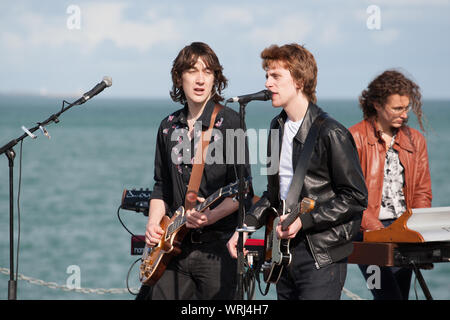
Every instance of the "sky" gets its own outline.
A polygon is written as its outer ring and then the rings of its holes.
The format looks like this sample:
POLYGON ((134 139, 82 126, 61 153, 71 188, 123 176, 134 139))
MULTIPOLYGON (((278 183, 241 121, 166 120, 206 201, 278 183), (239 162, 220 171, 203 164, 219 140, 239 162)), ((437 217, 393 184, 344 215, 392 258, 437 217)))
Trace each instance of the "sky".
POLYGON ((205 1, 81 1, 20 0, 0 2, 0 94, 34 94, 54 96, 77 96, 89 90, 105 76, 112 77, 113 85, 101 93, 101 97, 126 98, 168 98, 171 85, 170 71, 174 58, 183 47, 194 41, 207 42, 218 56, 230 85, 223 93, 227 97, 255 92, 264 89, 265 73, 261 66, 260 52, 271 44, 299 43, 313 53, 318 65, 317 98, 336 98, 355 99, 373 78, 385 70, 393 68, 403 71, 420 85, 424 99, 450 99, 450 0, 418 0, 276 1, 257 0, 205 1))

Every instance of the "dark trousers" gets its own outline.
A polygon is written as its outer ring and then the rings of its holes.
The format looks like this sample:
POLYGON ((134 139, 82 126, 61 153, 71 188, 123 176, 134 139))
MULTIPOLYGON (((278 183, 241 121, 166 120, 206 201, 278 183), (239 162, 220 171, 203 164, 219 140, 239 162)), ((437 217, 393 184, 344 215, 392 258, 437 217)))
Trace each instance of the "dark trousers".
MULTIPOLYGON (((412 270, 408 268, 390 267, 380 267, 380 284, 379 288, 375 288, 369 289, 374 297, 374 300, 408 300, 409 295, 410 285, 412 274, 412 270)), ((359 265, 359 267, 364 276, 367 282, 369 277, 371 277, 373 273, 367 271, 368 265, 359 265)))
POLYGON ((276 286, 278 299, 281 300, 339 300, 341 296, 341 292, 345 282, 347 271, 347 259, 340 261, 318 269, 315 266, 315 262, 307 245, 304 240, 291 247, 292 260, 289 266, 284 269, 276 286))
POLYGON ((236 260, 231 258, 226 247, 227 240, 216 240, 205 243, 199 244, 188 243, 183 245, 182 253, 172 259, 163 275, 153 287, 151 297, 152 300, 189 300, 193 299, 210 300, 214 299, 229 300, 236 298, 237 278, 237 267, 236 260))
MULTIPOLYGON (((408 268, 392 267, 380 267, 380 274, 379 288, 375 287, 370 290, 375 300, 408 300, 411 280, 412 276, 412 269, 408 268)), ((370 278, 373 286, 373 277, 377 276, 375 271, 367 272, 369 265, 358 265, 366 281, 370 278)), ((389 220, 380 220, 386 228, 396 220, 393 219, 389 220)), ((355 241, 362 241, 364 236, 360 233, 355 241)))

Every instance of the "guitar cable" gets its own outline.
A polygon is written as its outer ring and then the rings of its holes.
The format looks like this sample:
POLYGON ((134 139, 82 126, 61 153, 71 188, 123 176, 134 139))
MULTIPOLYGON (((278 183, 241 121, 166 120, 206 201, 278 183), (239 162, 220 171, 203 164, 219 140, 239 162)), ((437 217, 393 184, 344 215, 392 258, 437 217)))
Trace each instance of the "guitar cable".
POLYGON ((254 257, 255 261, 251 266, 249 265, 247 260, 244 261, 244 264, 247 268, 247 272, 245 273, 244 280, 244 285, 246 285, 247 286, 243 289, 250 293, 246 295, 249 297, 249 300, 252 300, 254 295, 255 289, 255 280, 258 284, 258 288, 261 294, 261 295, 266 296, 268 293, 270 287, 270 283, 268 283, 264 292, 263 291, 261 287, 260 274, 260 269, 255 269, 254 266, 259 267, 259 255, 255 255, 254 257))
POLYGON ((139 258, 133 262, 130 267, 127 274, 126 281, 126 286, 129 293, 136 296, 140 293, 138 292, 132 292, 129 285, 129 279, 131 271, 134 266, 137 262, 141 260, 141 258, 139 258))
MULTIPOLYGON (((129 286, 129 280, 131 272, 132 269, 137 262, 141 260, 141 257, 140 257, 132 263, 127 273, 126 280, 126 286, 129 293, 136 296, 140 293, 138 292, 132 292, 129 286)), ((138 239, 137 236, 128 229, 122 220, 120 216, 120 209, 122 209, 122 206, 120 205, 117 210, 117 216, 119 221, 123 227, 134 239, 138 239)))
POLYGON ((119 221, 123 227, 133 238, 134 239, 139 240, 139 238, 126 227, 120 216, 120 209, 122 209, 122 206, 120 205, 117 210, 117 216, 119 221))
POLYGON ((247 267, 247 271, 244 275, 243 284, 244 290, 247 294, 247 300, 253 300, 255 289, 255 273, 252 267, 252 265, 251 267, 245 259, 244 261, 244 266, 247 267))

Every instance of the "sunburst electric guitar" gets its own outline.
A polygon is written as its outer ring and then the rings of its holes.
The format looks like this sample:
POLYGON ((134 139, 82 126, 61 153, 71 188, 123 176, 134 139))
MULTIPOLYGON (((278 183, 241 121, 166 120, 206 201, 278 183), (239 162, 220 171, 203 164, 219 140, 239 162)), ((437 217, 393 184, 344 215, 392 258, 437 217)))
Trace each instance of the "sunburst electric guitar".
POLYGON ((277 283, 284 267, 290 264, 292 256, 289 250, 290 239, 279 239, 277 235, 276 228, 280 221, 281 215, 287 215, 286 219, 280 224, 283 230, 287 229, 302 213, 310 212, 315 207, 315 201, 305 197, 298 205, 289 212, 287 212, 286 204, 283 199, 280 210, 273 208, 268 209, 273 211, 269 216, 266 226, 265 235, 265 260, 262 267, 263 271, 264 281, 267 283, 277 283))
MULTIPOLYGON (((169 262, 172 257, 181 253, 180 244, 186 234, 189 230, 186 226, 187 221, 184 207, 182 206, 175 211, 171 219, 166 215, 162 218, 160 225, 164 231, 159 244, 153 247, 145 245, 141 260, 140 271, 140 280, 143 284, 152 285, 156 283, 163 274, 169 262)), ((221 198, 230 197, 238 194, 239 188, 239 180, 233 183, 221 188, 211 195, 203 202, 199 203, 195 208, 199 213, 203 211, 221 198)), ((244 189, 248 193, 249 185, 249 179, 246 179, 244 189)))

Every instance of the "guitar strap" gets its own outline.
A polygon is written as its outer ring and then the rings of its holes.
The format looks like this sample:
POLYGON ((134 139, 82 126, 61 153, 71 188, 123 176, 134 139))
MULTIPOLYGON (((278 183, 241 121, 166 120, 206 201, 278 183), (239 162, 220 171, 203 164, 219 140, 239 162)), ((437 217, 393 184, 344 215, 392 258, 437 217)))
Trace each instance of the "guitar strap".
POLYGON ((286 207, 288 210, 292 209, 297 205, 299 201, 299 197, 303 186, 306 173, 309 166, 310 159, 320 130, 319 130, 322 124, 328 116, 325 112, 319 114, 313 123, 309 131, 295 169, 294 174, 286 200, 286 207))
MULTIPOLYGON (((296 166, 289 191, 286 200, 286 208, 291 209, 295 207, 298 203, 299 198, 303 185, 305 176, 309 163, 321 126, 325 120, 329 116, 325 113, 320 113, 314 121, 309 131, 299 159, 296 166)), ((264 291, 262 291, 261 286, 258 275, 256 278, 258 282, 259 290, 263 296, 267 295, 270 287, 270 282, 266 283, 266 287, 264 291)))
POLYGON ((208 130, 202 131, 195 155, 194 161, 189 182, 185 199, 185 210, 191 209, 196 205, 198 192, 203 174, 206 156, 209 143, 211 138, 212 132, 216 117, 219 111, 223 109, 223 106, 219 104, 216 104, 212 113, 210 122, 208 130))

